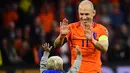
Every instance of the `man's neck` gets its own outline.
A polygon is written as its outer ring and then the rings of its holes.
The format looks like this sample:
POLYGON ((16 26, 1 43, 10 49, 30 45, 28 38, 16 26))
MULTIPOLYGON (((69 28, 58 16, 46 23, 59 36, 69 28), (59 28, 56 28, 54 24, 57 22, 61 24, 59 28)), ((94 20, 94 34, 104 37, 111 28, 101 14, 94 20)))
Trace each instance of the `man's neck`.
POLYGON ((81 23, 81 25, 84 29, 84 27, 92 29, 93 27, 93 23, 87 24, 85 24, 81 23))

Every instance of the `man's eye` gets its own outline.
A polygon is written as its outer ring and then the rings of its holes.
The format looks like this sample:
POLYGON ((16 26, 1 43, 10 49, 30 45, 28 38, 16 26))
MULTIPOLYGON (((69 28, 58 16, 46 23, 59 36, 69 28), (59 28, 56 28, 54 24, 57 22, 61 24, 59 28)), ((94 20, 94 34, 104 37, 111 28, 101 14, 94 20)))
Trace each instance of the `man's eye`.
POLYGON ((80 13, 80 15, 83 15, 83 13, 80 13))
POLYGON ((89 15, 89 13, 84 14, 87 15, 89 15))

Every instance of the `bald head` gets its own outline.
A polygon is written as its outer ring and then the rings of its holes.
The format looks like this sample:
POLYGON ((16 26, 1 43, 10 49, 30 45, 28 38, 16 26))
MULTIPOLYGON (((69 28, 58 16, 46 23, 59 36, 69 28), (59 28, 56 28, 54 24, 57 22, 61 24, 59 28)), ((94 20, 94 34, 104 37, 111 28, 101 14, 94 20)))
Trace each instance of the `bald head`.
POLYGON ((85 9, 86 11, 86 9, 90 10, 94 10, 94 7, 91 1, 87 0, 83 0, 79 5, 79 9, 85 9))
POLYGON ((88 24, 89 22, 89 24, 93 22, 93 17, 95 16, 96 12, 94 9, 94 7, 91 1, 87 0, 82 1, 79 5, 78 11, 79 13, 79 18, 82 24, 88 24))

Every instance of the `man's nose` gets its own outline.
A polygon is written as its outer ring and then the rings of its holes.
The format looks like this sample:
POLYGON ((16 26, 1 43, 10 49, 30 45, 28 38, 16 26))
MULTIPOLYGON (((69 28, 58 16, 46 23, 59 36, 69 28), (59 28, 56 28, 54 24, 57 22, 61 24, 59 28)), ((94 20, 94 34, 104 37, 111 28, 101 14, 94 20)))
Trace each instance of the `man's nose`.
POLYGON ((83 16, 82 19, 87 19, 87 16, 83 16))

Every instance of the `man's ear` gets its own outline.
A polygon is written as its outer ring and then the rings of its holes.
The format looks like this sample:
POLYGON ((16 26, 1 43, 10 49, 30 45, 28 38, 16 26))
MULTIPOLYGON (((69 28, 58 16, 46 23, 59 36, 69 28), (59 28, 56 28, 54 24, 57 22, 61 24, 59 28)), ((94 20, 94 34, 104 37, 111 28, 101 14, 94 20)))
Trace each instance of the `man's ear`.
POLYGON ((96 14, 96 10, 93 10, 93 16, 97 15, 96 14))

